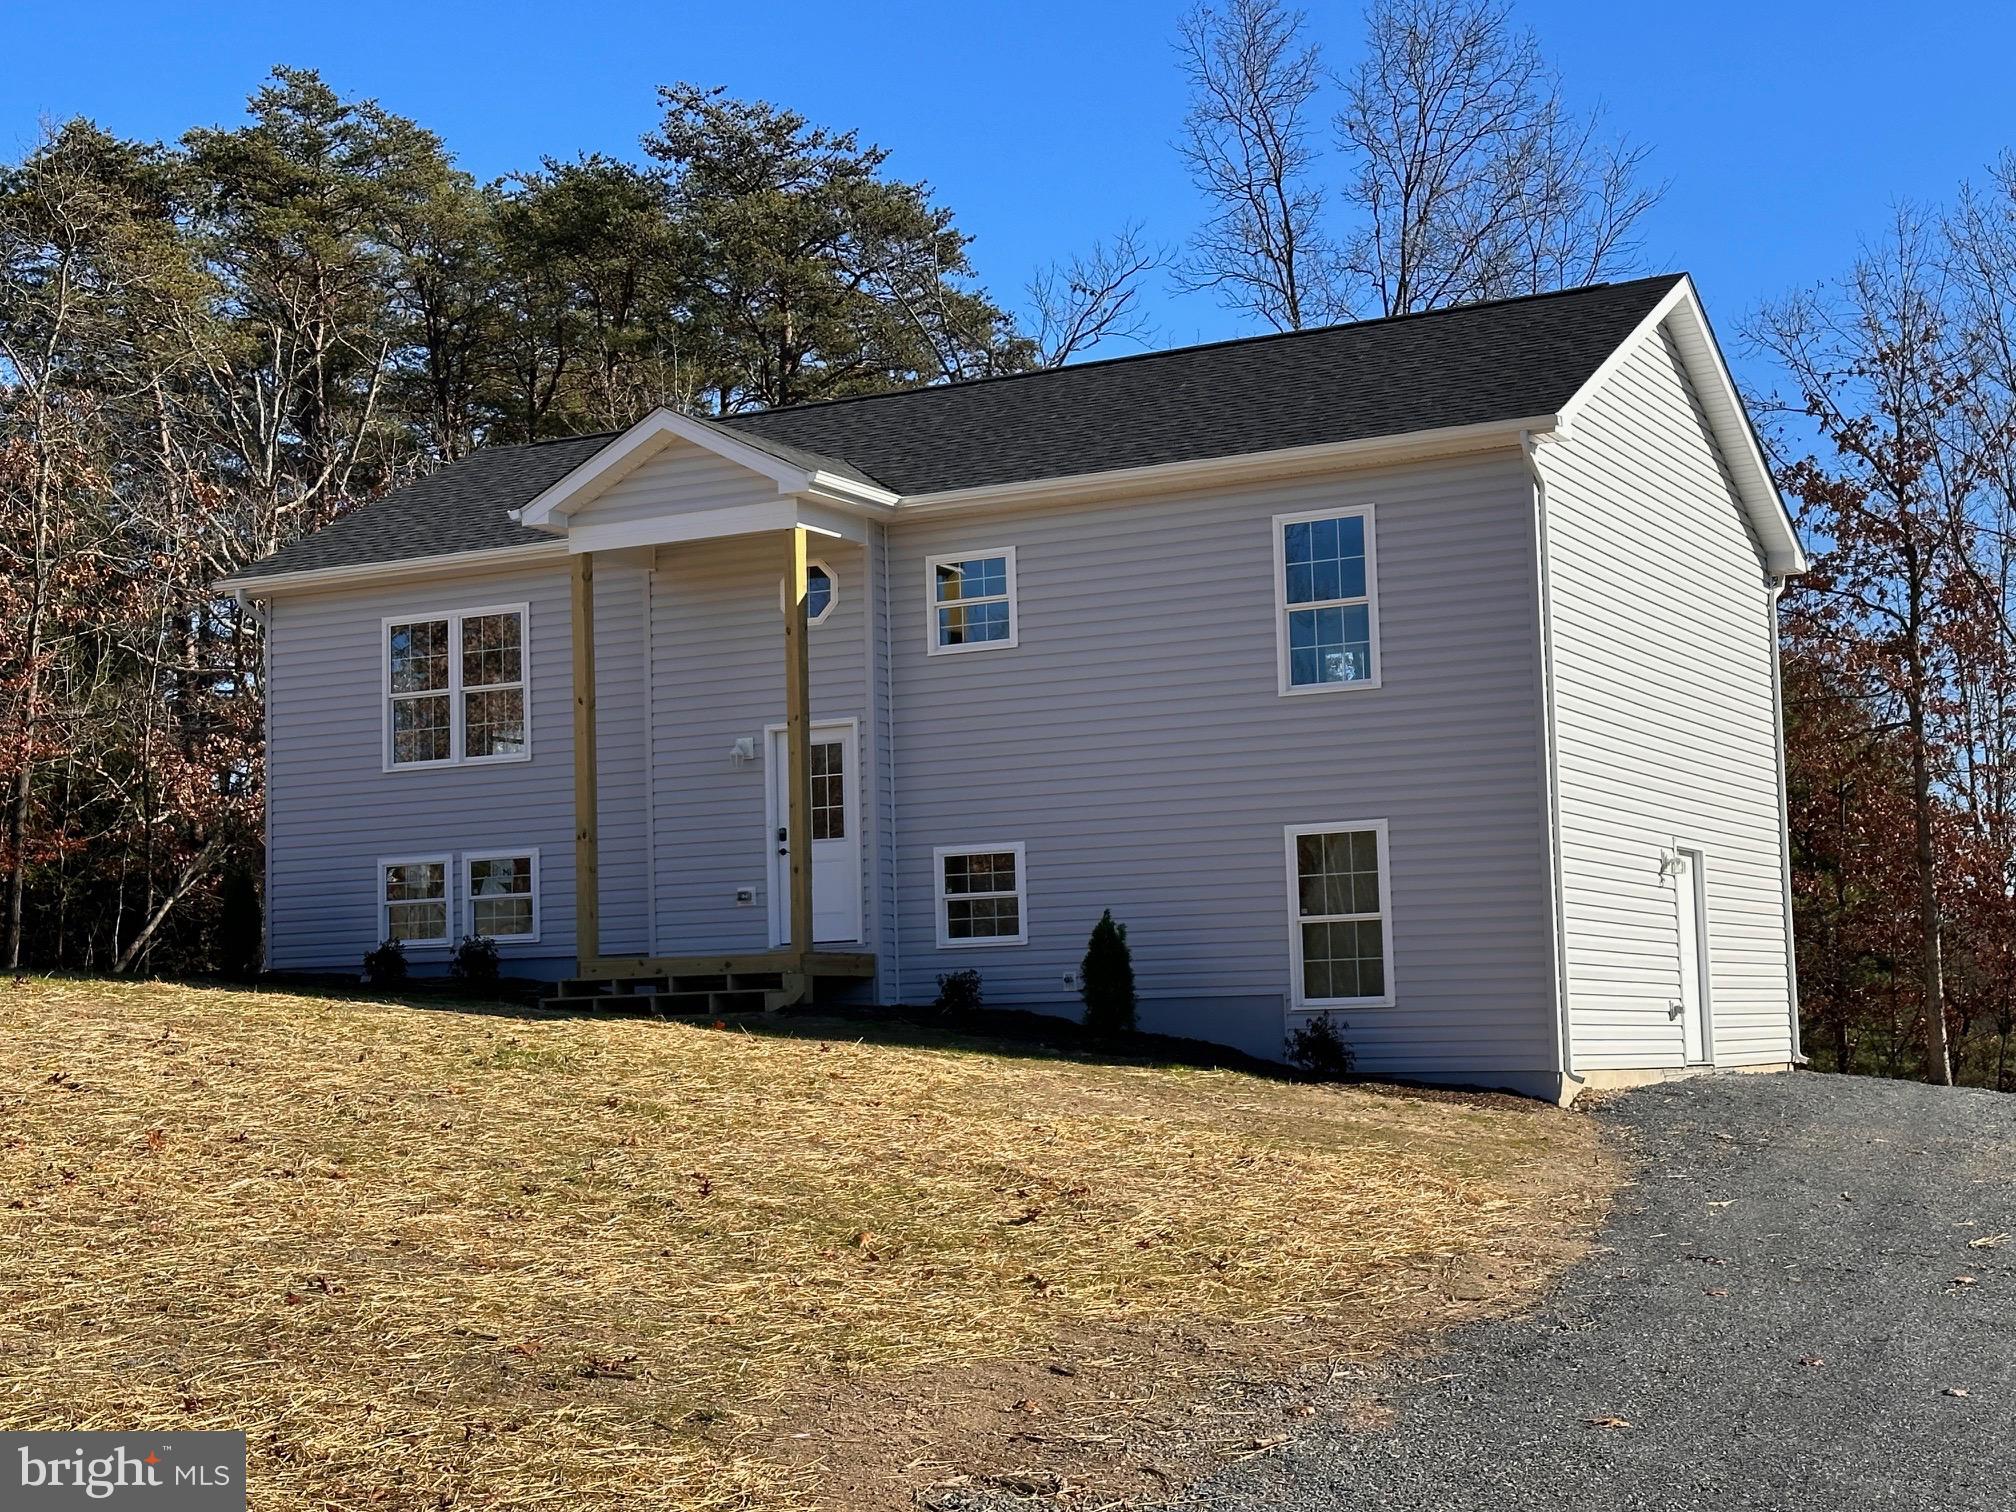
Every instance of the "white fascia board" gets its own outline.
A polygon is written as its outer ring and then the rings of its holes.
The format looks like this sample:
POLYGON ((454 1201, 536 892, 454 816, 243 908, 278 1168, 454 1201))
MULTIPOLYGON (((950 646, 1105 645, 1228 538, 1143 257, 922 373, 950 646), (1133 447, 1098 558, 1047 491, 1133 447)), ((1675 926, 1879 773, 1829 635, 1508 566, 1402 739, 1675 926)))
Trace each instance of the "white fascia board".
POLYGON ((568 554, 565 541, 557 538, 548 542, 298 571, 240 579, 228 585, 241 602, 248 598, 266 598, 277 592, 296 591, 468 571, 529 565, 545 560, 563 558, 568 554))
POLYGON ((1780 577, 1803 573, 1809 565, 1791 515, 1765 461, 1753 427, 1690 276, 1683 276, 1561 409, 1559 430, 1569 432, 1580 414, 1660 325, 1667 325, 1733 477, 1740 500, 1765 549, 1769 571, 1780 577))
POLYGON ((695 419, 662 407, 652 411, 532 499, 518 511, 519 523, 536 528, 554 528, 673 440, 685 441, 772 481, 782 495, 810 487, 810 474, 735 440, 695 419))
POLYGON ((983 506, 1088 499, 1141 492, 1210 486, 1217 483, 1255 481, 1348 467, 1366 467, 1520 446, 1522 434, 1553 431, 1557 417, 1547 415, 1289 448, 905 496, 896 511, 899 516, 983 506))
POLYGON ((771 482, 780 496, 804 495, 853 505, 887 509, 897 502, 898 495, 878 486, 818 469, 807 470, 787 462, 707 421, 659 407, 543 491, 516 513, 520 523, 532 528, 566 529, 567 519, 674 440, 686 442, 771 482))
POLYGON ((606 524, 587 523, 570 528, 563 547, 570 554, 619 550, 727 538, 803 527, 818 535, 864 540, 867 531, 848 514, 790 498, 606 524))

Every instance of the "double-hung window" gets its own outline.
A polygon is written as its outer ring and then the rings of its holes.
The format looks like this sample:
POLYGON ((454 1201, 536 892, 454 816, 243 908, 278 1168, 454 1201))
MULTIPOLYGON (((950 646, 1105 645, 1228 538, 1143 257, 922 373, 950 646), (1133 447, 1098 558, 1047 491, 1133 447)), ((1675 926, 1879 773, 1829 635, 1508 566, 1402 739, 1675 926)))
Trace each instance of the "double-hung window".
POLYGON ((1373 518, 1370 506, 1275 517, 1278 690, 1286 695, 1379 685, 1377 610, 1373 518))
POLYGON ((538 885, 538 852, 469 853, 464 859, 468 919, 466 933, 506 943, 537 941, 539 934, 538 885))
POLYGON ((938 923, 938 945, 942 948, 1018 945, 1027 944, 1025 855, 1022 843, 937 849, 934 853, 938 923))
POLYGON ((1286 832, 1294 997, 1296 1007, 1389 1005, 1394 1001, 1391 965, 1391 920, 1387 865, 1387 838, 1385 821, 1361 822, 1289 827, 1286 832))
POLYGON ((929 623, 928 653, 933 655, 1015 646, 1017 641, 1015 548, 1009 547, 960 554, 929 557, 926 564, 929 623))
POLYGON ((522 760, 530 755, 527 671, 527 609, 521 605, 387 619, 382 623, 386 707, 384 760, 387 769, 522 760))
POLYGON ((398 941, 407 946, 446 946, 449 942, 449 880, 452 865, 447 855, 382 861, 378 864, 379 941, 398 941))

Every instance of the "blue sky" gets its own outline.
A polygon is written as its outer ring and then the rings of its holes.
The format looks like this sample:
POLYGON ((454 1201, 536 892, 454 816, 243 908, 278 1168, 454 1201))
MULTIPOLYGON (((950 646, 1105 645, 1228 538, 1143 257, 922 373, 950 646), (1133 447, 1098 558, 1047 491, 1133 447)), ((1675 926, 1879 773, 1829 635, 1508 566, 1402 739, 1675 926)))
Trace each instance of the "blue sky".
MULTIPOLYGON (((893 171, 931 182, 975 240, 972 256, 997 298, 1014 304, 1033 266, 1139 217, 1155 239, 1178 244, 1198 217, 1198 202, 1170 148, 1185 102, 1169 42, 1183 0, 927 4, 431 4, 348 0, 342 5, 0 2, 0 151, 11 158, 33 143, 39 121, 86 113, 117 132, 156 139, 241 118, 243 98, 276 62, 316 67, 345 94, 369 95, 439 131, 467 169, 483 178, 583 149, 635 155, 637 138, 655 123, 654 86, 683 78, 790 103, 824 124, 856 127, 891 150, 893 171)), ((1692 270, 1726 340, 1754 304, 1838 270, 1899 198, 1938 202, 2016 139, 2007 68, 2016 51, 2016 5, 1955 0, 1905 5, 1706 0, 1686 6, 1523 0, 1517 5, 1581 103, 1604 102, 1613 125, 1654 146, 1653 172, 1671 185, 1647 229, 1646 268, 1692 270)), ((1251 327, 1204 296, 1155 289, 1156 346, 1237 335, 1251 327)), ((1335 67, 1355 57, 1359 6, 1309 4, 1313 29, 1335 67)))

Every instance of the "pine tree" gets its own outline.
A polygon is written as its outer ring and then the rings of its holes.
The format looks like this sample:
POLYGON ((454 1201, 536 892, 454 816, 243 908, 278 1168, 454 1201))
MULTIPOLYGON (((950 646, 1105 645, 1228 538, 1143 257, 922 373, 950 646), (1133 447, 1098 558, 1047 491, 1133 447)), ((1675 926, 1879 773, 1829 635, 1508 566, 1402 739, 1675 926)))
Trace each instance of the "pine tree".
POLYGON ((1125 926, 1115 922, 1109 908, 1091 933, 1087 952, 1081 965, 1081 995, 1085 1006, 1084 1023, 1088 1028, 1101 1033, 1126 1033, 1135 1030, 1137 999, 1133 966, 1125 926))

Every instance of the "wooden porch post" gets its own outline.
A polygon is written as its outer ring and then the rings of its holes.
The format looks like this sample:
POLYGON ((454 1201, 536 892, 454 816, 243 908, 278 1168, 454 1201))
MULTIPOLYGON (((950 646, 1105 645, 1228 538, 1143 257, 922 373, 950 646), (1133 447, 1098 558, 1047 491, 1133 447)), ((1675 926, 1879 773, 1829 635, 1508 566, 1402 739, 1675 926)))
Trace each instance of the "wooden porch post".
POLYGON ((808 545, 806 528, 797 525, 788 531, 788 563, 786 575, 785 654, 787 721, 787 768, 788 796, 786 817, 789 849, 790 951, 801 970, 813 947, 811 844, 808 583, 808 545))
POLYGON ((577 974, 586 977, 596 974, 599 958, 599 857, 593 554, 584 551, 572 557, 571 627, 573 703, 575 850, 575 918, 577 945, 577 974))

